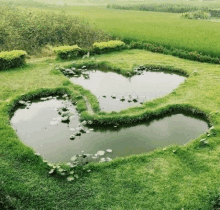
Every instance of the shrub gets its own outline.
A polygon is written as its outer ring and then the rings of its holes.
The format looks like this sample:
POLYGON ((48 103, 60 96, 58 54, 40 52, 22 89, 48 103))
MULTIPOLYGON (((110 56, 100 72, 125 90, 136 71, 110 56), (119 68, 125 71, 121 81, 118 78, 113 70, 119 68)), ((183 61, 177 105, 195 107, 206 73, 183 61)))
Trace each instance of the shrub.
POLYGON ((219 64, 220 62, 219 58, 215 57, 212 57, 208 55, 203 55, 200 53, 195 51, 193 52, 186 51, 181 49, 171 48, 169 49, 162 46, 158 46, 153 44, 141 42, 137 42, 131 41, 128 47, 128 48, 133 49, 143 49, 148 50, 154 52, 161 53, 169 55, 171 55, 186 59, 193 60, 197 61, 202 62, 214 63, 219 64))
POLYGON ((79 53, 81 50, 80 46, 79 48, 78 45, 74 45, 72 46, 62 46, 53 48, 53 50, 57 55, 57 57, 61 59, 76 58, 79 54, 79 53))
POLYGON ((0 52, 0 70, 12 68, 21 66, 25 64, 25 58, 27 54, 25 51, 19 50, 15 50, 13 51, 8 51, 0 52))
POLYGON ((220 9, 219 8, 217 9, 210 9, 209 11, 212 17, 220 17, 220 9))
POLYGON ((192 12, 187 12, 182 14, 181 17, 187 19, 210 19, 211 17, 210 13, 200 10, 192 12))
POLYGON ((195 11, 199 10, 208 11, 209 7, 205 5, 201 5, 197 4, 197 5, 177 3, 146 3, 144 4, 125 5, 110 4, 112 5, 107 5, 107 8, 119 9, 128 10, 135 10, 146 11, 163 12, 178 13, 182 13, 186 12, 195 11))
POLYGON ((93 52, 100 54, 100 53, 104 53, 114 51, 118 51, 124 48, 125 47, 125 43, 119 40, 110 40, 112 41, 104 42, 95 42, 93 45, 93 52))

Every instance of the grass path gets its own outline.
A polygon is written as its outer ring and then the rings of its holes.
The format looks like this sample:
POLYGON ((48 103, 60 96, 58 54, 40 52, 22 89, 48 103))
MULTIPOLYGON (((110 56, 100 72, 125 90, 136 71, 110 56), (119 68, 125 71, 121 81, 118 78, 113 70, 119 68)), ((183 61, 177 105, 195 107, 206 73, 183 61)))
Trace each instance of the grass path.
MULTIPOLYGON (((68 182, 64 179, 59 177, 49 177, 47 168, 39 156, 34 155, 33 150, 22 143, 18 138, 9 123, 8 106, 14 99, 28 92, 37 93, 39 88, 50 89, 65 88, 73 95, 85 94, 93 109, 96 99, 83 89, 70 83, 63 75, 54 69, 55 65, 68 66, 71 62, 60 62, 53 59, 30 61, 26 68, 19 68, 0 72, 0 201, 6 209, 10 207, 16 209, 118 209, 195 209, 211 209, 214 196, 220 192, 220 112, 220 69, 219 65, 200 63, 181 59, 171 56, 158 54, 140 50, 126 50, 121 52, 97 56, 92 60, 88 59, 76 61, 76 64, 102 63, 122 72, 131 71, 134 66, 141 65, 157 65, 176 68, 186 71, 189 75, 188 79, 173 92, 165 96, 146 103, 142 107, 128 109, 115 115, 123 117, 140 116, 147 112, 154 112, 165 107, 169 107, 177 104, 195 107, 209 115, 215 128, 210 133, 210 138, 204 134, 184 146, 170 146, 165 149, 159 148, 152 152, 123 158, 119 158, 109 163, 99 164, 90 164, 91 173, 74 182, 68 182), (209 145, 201 147, 200 138, 208 138, 209 145)), ((102 115, 94 114, 98 118, 108 118, 112 114, 102 115)))

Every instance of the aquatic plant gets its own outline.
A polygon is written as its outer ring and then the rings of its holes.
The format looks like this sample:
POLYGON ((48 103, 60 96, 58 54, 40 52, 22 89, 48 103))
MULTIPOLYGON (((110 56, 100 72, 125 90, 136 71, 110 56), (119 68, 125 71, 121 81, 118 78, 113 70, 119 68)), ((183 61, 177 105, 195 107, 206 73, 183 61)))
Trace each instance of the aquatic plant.
MULTIPOLYGON (((45 159, 44 161, 47 165, 49 169, 49 172, 47 172, 51 175, 55 175, 54 174, 61 176, 65 176, 67 179, 67 181, 73 181, 78 179, 84 175, 85 173, 89 173, 92 171, 88 168, 86 169, 85 165, 86 165, 91 162, 101 162, 99 163, 108 162, 112 160, 112 159, 108 157, 103 157, 107 151, 108 154, 112 153, 112 151, 111 149, 107 149, 105 153, 105 151, 98 151, 94 156, 91 154, 84 154, 84 151, 82 151, 82 154, 73 156, 68 163, 64 164, 56 164, 48 163, 45 159)), ((40 155, 39 153, 35 153, 35 155, 39 156, 40 155)))

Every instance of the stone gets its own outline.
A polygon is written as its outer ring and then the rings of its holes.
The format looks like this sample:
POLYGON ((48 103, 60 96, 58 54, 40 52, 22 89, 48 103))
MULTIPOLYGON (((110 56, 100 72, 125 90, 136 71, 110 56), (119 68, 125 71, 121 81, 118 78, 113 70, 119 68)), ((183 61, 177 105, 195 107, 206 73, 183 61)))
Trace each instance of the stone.
POLYGON ((81 132, 78 132, 74 135, 77 136, 81 136, 81 132))
POLYGON ((71 135, 70 138, 72 140, 76 139, 75 138, 75 135, 71 135))
POLYGON ((82 127, 80 130, 81 133, 86 133, 86 132, 82 127))
POLYGON ((68 122, 69 120, 69 116, 66 116, 62 118, 61 121, 64 122, 68 122))
POLYGON ((105 151, 101 151, 101 150, 97 152, 98 157, 99 156, 103 156, 105 153, 105 151))

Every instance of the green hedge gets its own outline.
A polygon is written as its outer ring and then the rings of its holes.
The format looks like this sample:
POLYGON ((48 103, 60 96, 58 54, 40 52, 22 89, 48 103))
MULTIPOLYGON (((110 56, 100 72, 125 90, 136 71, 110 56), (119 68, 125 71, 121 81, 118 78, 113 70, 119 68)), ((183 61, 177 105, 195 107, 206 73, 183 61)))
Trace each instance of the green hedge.
POLYGON ((201 10, 197 10, 199 11, 190 12, 182 13, 181 17, 187 19, 210 19, 211 17, 210 13, 208 12, 203 11, 201 10))
POLYGON ((210 9, 209 11, 211 15, 211 16, 216 17, 220 17, 220 8, 216 9, 210 9))
POLYGON ((128 49, 143 49, 148 50, 152 52, 161 53, 169 55, 172 55, 181 58, 192 60, 196 61, 203 62, 211 63, 220 64, 220 58, 218 57, 212 57, 208 55, 204 55, 201 53, 195 51, 193 52, 186 51, 181 49, 171 48, 169 49, 163 46, 156 45, 148 43, 143 42, 133 41, 126 39, 128 40, 124 40, 129 46, 128 45, 128 49))
POLYGON ((125 47, 125 43, 119 40, 110 40, 112 41, 104 42, 95 42, 93 45, 93 52, 99 54, 113 51, 117 51, 123 49, 125 47))
POLYGON ((19 50, 15 50, 13 51, 6 51, 0 52, 0 70, 12 68, 21 66, 25 64, 25 58, 27 54, 25 51, 19 50))
POLYGON ((85 50, 84 50, 77 46, 79 45, 75 45, 71 46, 62 46, 53 48, 53 50, 56 54, 58 58, 62 59, 75 58, 78 56, 83 54, 85 50))

